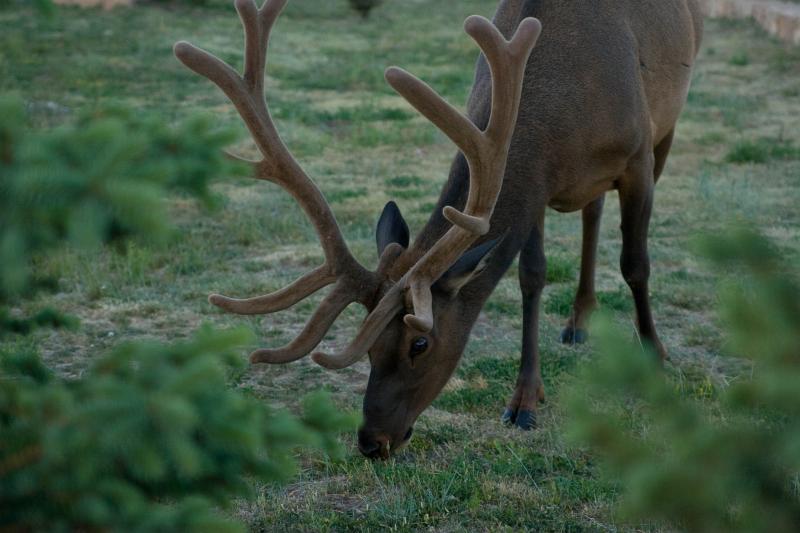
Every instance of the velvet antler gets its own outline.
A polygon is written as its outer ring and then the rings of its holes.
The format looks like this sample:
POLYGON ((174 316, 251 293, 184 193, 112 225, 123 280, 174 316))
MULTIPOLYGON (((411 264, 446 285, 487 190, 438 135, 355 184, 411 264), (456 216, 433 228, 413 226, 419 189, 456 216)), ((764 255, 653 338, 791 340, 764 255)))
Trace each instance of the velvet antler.
POLYGON ((464 212, 447 206, 443 214, 453 225, 383 298, 364 323, 358 335, 342 352, 335 354, 314 353, 313 359, 326 368, 342 368, 353 364, 368 350, 395 315, 403 308, 407 294, 415 312, 404 317, 407 326, 421 332, 429 332, 433 326, 431 286, 482 236, 489 231, 490 220, 502 186, 508 152, 518 113, 527 60, 541 31, 541 24, 534 18, 524 19, 512 39, 507 41, 493 23, 483 17, 473 16, 466 20, 465 29, 482 50, 491 70, 493 90, 491 116, 486 131, 481 131, 465 116, 448 103, 426 84, 404 70, 392 66, 385 73, 389 84, 412 105, 450 138, 464 154, 470 167, 470 188, 464 212))
MULTIPOLYGON (((282 141, 271 118, 264 94, 264 77, 270 33, 277 18, 289 0, 267 0, 259 10, 254 0, 235 0, 235 6, 245 29, 245 66, 243 75, 215 56, 186 42, 176 43, 174 50, 176 57, 192 70, 214 82, 229 98, 243 119, 263 157, 262 161, 252 162, 255 178, 275 183, 291 194, 308 216, 319 236, 326 263, 287 287, 269 295, 240 300, 217 295, 209 296, 209 302, 228 311, 240 314, 267 314, 286 309, 328 285, 335 284, 296 339, 283 348, 258 350, 251 355, 251 361, 258 363, 287 363, 303 357, 315 348, 343 310, 353 301, 368 305, 385 281, 384 272, 399 252, 396 247, 387 247, 376 272, 369 272, 354 258, 346 244, 330 207, 320 191, 304 171, 282 141)), ((358 334, 342 353, 330 355, 315 352, 313 359, 326 368, 341 368, 351 365, 367 352, 381 333, 404 306, 407 296, 413 305, 414 313, 405 316, 406 325, 427 333, 433 326, 431 286, 481 236, 488 232, 490 219, 501 188, 509 147, 517 116, 526 61, 542 28, 536 19, 524 19, 512 41, 506 41, 497 28, 485 18, 474 16, 467 19, 465 29, 481 48, 491 69, 493 89, 492 110, 488 127, 482 131, 423 82, 399 68, 387 69, 386 78, 392 87, 449 137, 465 155, 470 167, 470 189, 464 212, 446 206, 444 216, 454 225, 383 297, 364 322, 358 334)))
POLYGON ((294 361, 308 354, 317 346, 340 313, 351 303, 372 297, 376 288, 376 276, 362 267, 352 255, 346 244, 330 207, 318 188, 303 170, 282 141, 271 118, 264 94, 264 77, 270 33, 277 18, 288 0, 267 0, 259 10, 253 0, 235 0, 235 6, 244 27, 245 39, 244 75, 240 76, 233 68, 215 56, 186 42, 178 42, 173 49, 176 57, 189 68, 212 81, 227 95, 242 117, 263 157, 260 162, 250 162, 254 167, 254 177, 277 184, 291 194, 305 212, 318 234, 325 257, 325 263, 287 287, 272 294, 243 300, 216 295, 209 296, 209 302, 231 312, 248 315, 273 313, 287 308, 326 286, 336 283, 336 287, 323 301, 299 336, 287 346, 274 350, 258 350, 251 355, 252 362, 281 363, 294 361))

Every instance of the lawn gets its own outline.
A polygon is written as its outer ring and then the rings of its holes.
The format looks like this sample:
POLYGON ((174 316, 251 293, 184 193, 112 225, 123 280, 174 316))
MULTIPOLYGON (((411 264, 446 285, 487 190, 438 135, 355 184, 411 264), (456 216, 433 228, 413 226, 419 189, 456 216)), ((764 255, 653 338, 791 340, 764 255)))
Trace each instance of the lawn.
MULTIPOLYGON (((593 352, 593 346, 564 347, 557 340, 576 285, 581 217, 551 213, 547 222, 546 245, 550 271, 543 307, 541 346, 548 399, 537 431, 526 433, 503 427, 498 420, 516 377, 521 319, 516 271, 512 268, 494 293, 477 324, 459 370, 437 401, 422 415, 409 448, 392 461, 375 463, 359 457, 353 434, 344 437, 352 453, 340 464, 312 454, 304 456, 302 475, 286 488, 262 488, 257 504, 238 506, 236 512, 255 530, 518 530, 555 531, 660 529, 657 524, 622 525, 612 516, 619 488, 602 477, 594 457, 564 441, 567 414, 559 401, 559 393, 593 352)), ((376 263, 373 228, 384 202, 397 200, 414 234, 427 221, 455 150, 445 137, 417 115, 383 82, 383 68, 396 63, 422 77, 452 102, 462 106, 470 88, 476 49, 460 27, 468 14, 492 15, 495 0, 388 2, 365 21, 348 10, 344 1, 294 0, 276 27, 270 59, 268 89, 276 122, 287 143, 329 199, 354 253, 365 265, 376 263)), ((743 221, 768 235, 792 262, 800 258, 800 50, 776 42, 749 22, 709 21, 693 87, 665 173, 658 186, 651 239, 653 305, 661 336, 672 357, 667 369, 678 390, 714 405, 715 391, 736 379, 744 365, 725 355, 724 338, 715 313, 718 272, 710 271, 692 252, 693 239, 743 221)), ((185 339, 204 321, 219 326, 249 325, 258 334, 260 347, 289 342, 314 307, 314 299, 268 319, 227 316, 205 302, 211 291, 247 297, 279 288, 323 260, 315 234, 290 197, 273 185, 221 176, 215 188, 222 202, 213 212, 180 198, 170 201, 180 234, 166 249, 132 245, 122 254, 85 255, 66 251, 39 263, 41 273, 59 273, 59 290, 23 304, 23 311, 51 303, 80 317, 83 326, 75 332, 41 331, 30 337, 3 342, 32 344, 40 348, 48 364, 65 375, 79 375, 96 356, 125 339, 185 339)), ((33 123, 43 127, 71 120, 77 113, 118 102, 177 121, 200 109, 243 131, 238 152, 256 154, 230 104, 210 83, 190 73, 172 57, 172 43, 185 38, 239 65, 242 41, 237 17, 227 2, 213 2, 205 8, 151 5, 109 12, 64 8, 48 21, 23 8, 0 10, 0 92, 16 91, 25 97, 33 123)), ((295 409, 301 394, 324 387, 342 408, 358 410, 369 370, 367 361, 333 374, 306 360, 282 367, 252 367, 234 383, 269 403, 295 409)), ((601 305, 633 332, 631 301, 617 267, 620 248, 617 202, 609 201, 602 229, 598 271, 601 305)), ((346 342, 364 314, 353 307, 325 339, 328 347, 346 342)))

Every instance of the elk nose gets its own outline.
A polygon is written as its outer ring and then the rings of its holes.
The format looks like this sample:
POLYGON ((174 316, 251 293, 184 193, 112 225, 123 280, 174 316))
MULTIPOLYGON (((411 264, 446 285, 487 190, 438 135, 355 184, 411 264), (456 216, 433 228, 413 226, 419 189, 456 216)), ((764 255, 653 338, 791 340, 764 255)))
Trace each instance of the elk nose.
POLYGON ((362 429, 358 433, 358 447, 360 452, 365 456, 372 459, 381 458, 388 459, 389 455, 389 438, 382 435, 375 436, 371 435, 366 431, 362 429))

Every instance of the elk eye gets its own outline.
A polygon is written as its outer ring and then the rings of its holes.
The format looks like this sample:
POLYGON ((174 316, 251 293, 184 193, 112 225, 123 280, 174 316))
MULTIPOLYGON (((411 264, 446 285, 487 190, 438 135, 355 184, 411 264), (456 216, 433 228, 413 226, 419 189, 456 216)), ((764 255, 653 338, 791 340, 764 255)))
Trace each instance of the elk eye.
POLYGON ((425 352, 428 348, 428 339, 425 337, 418 337, 413 340, 411 347, 410 353, 411 357, 419 355, 425 352))

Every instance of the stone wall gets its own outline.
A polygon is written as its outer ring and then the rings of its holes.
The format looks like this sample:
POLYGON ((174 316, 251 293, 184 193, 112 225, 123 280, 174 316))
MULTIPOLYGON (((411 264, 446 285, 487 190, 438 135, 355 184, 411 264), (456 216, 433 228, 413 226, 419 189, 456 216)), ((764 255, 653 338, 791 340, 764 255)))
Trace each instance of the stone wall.
POLYGON ((800 4, 762 0, 702 0, 707 14, 712 17, 753 18, 768 32, 789 43, 800 44, 800 4))

